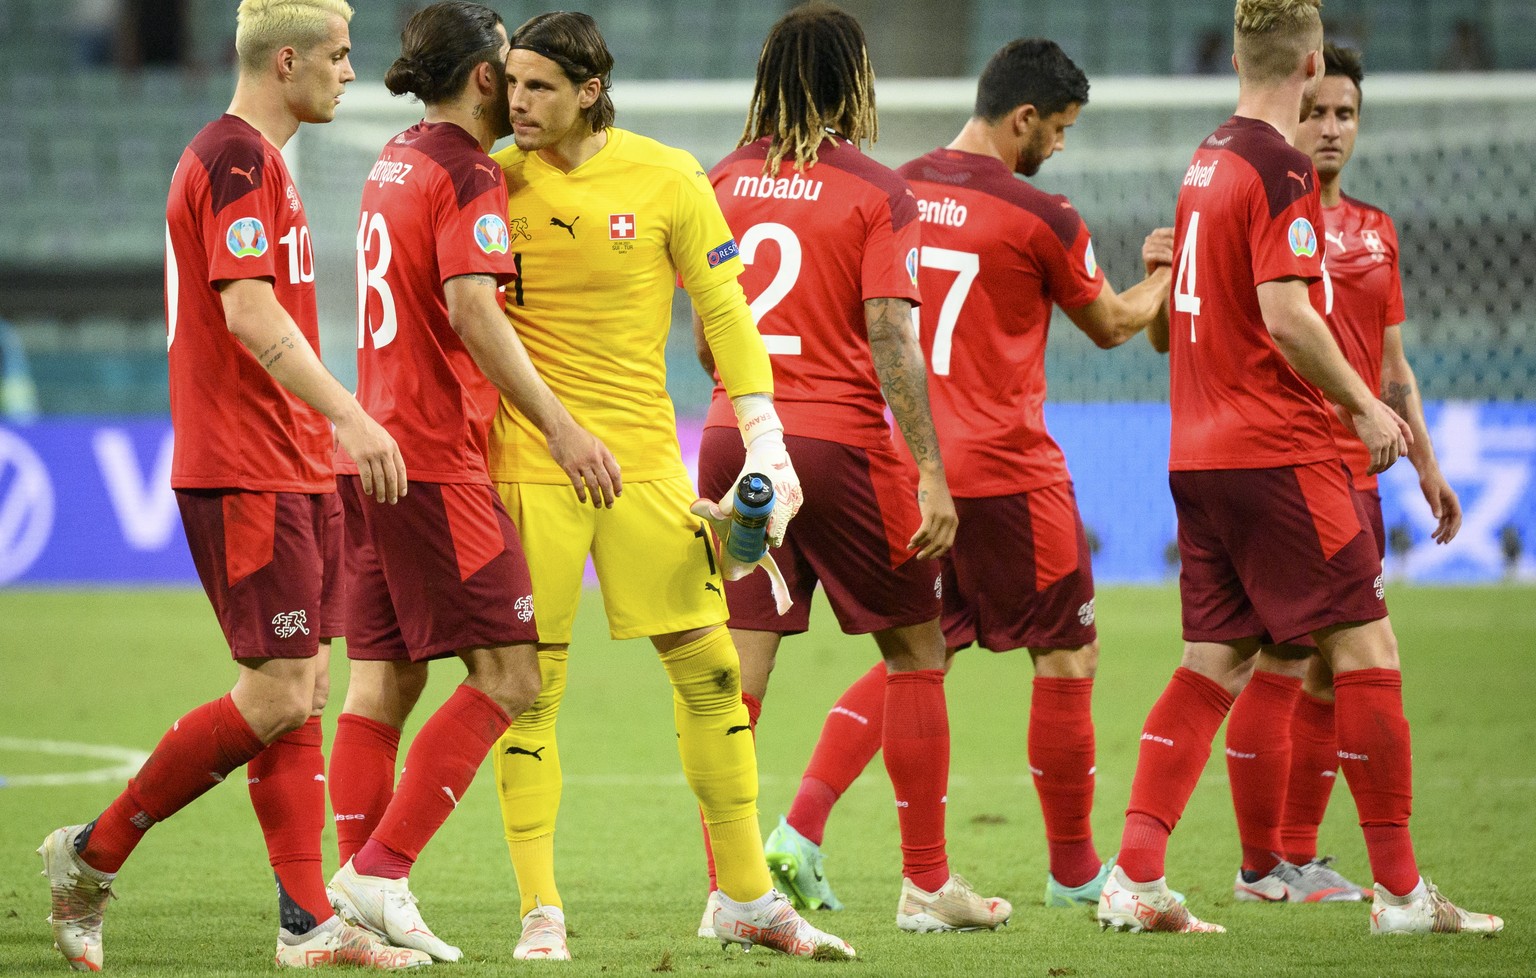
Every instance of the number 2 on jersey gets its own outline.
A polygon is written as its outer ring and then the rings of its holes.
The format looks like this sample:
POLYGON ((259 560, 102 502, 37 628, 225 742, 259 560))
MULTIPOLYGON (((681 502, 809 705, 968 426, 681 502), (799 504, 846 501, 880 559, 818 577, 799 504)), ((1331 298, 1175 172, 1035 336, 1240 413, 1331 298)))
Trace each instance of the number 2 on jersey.
MULTIPOLYGON (((766 241, 771 241, 778 245, 780 256, 779 268, 763 292, 748 304, 754 323, 760 325, 764 317, 790 294, 798 279, 803 261, 803 251, 799 238, 791 228, 780 223, 765 222, 752 226, 741 238, 739 244, 741 260, 744 266, 752 266, 759 246, 766 241)), ((762 337, 769 355, 797 355, 801 353, 801 337, 791 334, 766 334, 762 337)))

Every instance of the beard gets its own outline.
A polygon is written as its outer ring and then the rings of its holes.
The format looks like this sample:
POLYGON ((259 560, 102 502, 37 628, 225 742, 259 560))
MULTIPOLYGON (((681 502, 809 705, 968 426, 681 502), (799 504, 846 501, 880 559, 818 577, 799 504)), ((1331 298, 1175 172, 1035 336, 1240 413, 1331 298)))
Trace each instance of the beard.
POLYGON ((487 108, 491 115, 491 122, 494 138, 498 140, 513 133, 513 129, 510 117, 510 107, 506 74, 504 65, 497 68, 499 83, 496 87, 496 93, 487 108))

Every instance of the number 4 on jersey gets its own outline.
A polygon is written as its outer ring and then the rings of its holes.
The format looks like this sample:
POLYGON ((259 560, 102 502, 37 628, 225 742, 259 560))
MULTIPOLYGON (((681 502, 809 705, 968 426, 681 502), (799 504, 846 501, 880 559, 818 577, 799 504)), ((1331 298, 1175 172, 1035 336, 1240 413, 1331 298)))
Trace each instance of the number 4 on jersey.
POLYGON ((1200 212, 1195 210, 1191 214, 1189 224, 1181 250, 1172 294, 1173 308, 1176 313, 1187 313, 1190 317, 1190 343, 1196 342, 1195 319, 1200 313, 1201 301, 1196 293, 1197 283, 1197 249, 1200 212))

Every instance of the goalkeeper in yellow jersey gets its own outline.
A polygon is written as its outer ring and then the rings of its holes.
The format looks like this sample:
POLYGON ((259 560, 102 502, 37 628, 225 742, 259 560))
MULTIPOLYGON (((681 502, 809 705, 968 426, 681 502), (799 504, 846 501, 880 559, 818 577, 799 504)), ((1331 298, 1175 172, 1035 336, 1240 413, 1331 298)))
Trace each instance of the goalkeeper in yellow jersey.
POLYGON ((493 752, 509 849, 521 892, 522 934, 514 955, 517 959, 568 958, 564 910, 554 877, 553 835, 562 784, 554 723, 565 685, 567 653, 587 555, 595 562, 613 638, 650 637, 670 678, 682 768, 703 812, 724 899, 712 923, 721 940, 808 956, 823 944, 850 954, 848 944, 805 923, 771 885, 761 853, 754 745, 741 695, 738 656, 727 631, 721 572, 706 523, 689 512, 696 494, 681 459, 663 359, 675 282, 680 278, 700 314, 746 444, 746 467, 772 477, 778 502, 767 535, 778 543, 801 494, 772 401, 772 371, 740 286, 738 250, 704 171, 690 154, 611 126, 614 110, 607 90, 613 60, 595 23, 586 14, 559 12, 534 17, 513 33, 507 71, 515 146, 495 155, 508 181, 510 246, 520 275, 507 289, 506 312, 539 372, 576 420, 613 449, 622 476, 622 499, 591 485, 592 505, 578 502, 537 429, 503 401, 491 438, 489 471, 520 533, 533 577, 543 688, 538 700, 513 725, 493 752))

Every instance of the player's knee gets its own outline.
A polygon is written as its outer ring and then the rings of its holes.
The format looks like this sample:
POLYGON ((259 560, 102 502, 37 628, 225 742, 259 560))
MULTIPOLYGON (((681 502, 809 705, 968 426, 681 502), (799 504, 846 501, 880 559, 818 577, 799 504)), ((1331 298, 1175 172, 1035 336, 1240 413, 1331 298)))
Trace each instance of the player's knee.
POLYGON ((304 725, 312 717, 313 693, 312 689, 296 687, 272 698, 266 711, 266 727, 272 731, 272 736, 268 741, 295 731, 304 725))
POLYGON ((1055 679, 1090 679, 1096 676, 1099 654, 1099 643, 1094 640, 1087 644, 1074 649, 1029 649, 1037 677, 1055 679))
POLYGON ((310 716, 322 716, 329 699, 330 686, 329 673, 325 670, 318 670, 316 674, 311 699, 310 716))
POLYGON ((514 647, 504 649, 488 650, 491 654, 479 656, 471 662, 469 682, 487 695, 512 717, 518 717, 538 700, 542 684, 537 656, 528 647, 514 647))

